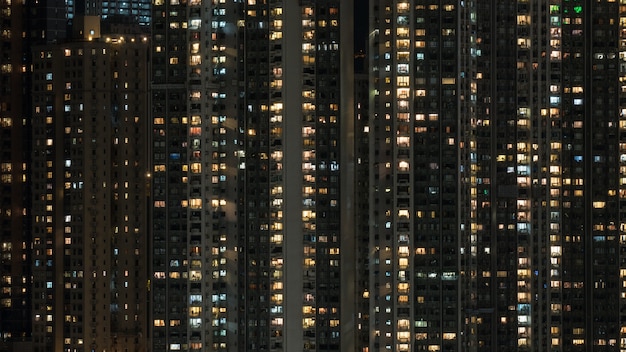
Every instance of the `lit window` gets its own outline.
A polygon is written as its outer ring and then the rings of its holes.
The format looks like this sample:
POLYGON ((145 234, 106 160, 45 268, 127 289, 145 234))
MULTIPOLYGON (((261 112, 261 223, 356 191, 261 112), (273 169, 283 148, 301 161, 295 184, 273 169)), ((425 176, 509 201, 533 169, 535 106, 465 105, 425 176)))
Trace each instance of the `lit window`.
POLYGON ((409 86, 409 77, 407 76, 398 76, 397 79, 397 85, 400 86, 409 86))

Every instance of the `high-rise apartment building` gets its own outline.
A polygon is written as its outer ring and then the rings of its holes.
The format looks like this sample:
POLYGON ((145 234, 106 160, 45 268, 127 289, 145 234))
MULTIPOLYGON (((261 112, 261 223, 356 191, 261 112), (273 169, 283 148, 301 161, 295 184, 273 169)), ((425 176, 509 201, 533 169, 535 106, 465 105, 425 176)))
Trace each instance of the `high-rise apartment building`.
MULTIPOLYGON (((351 285, 342 284, 341 247, 353 245, 353 237, 342 238, 342 228, 351 228, 350 201, 342 200, 342 188, 349 189, 353 183, 341 181, 340 166, 352 162, 350 137, 352 101, 352 40, 351 27, 352 5, 350 1, 303 1, 299 2, 237 1, 158 1, 153 4, 152 82, 154 159, 153 180, 154 257, 151 290, 153 297, 153 350, 280 351, 347 350, 351 348, 351 327, 353 305, 351 285)), ((350 176, 351 168, 346 166, 341 175, 350 176)))
POLYGON ((353 224, 355 233, 353 251, 354 255, 353 266, 345 262, 346 269, 352 272, 352 275, 346 276, 346 280, 353 280, 355 286, 353 296, 356 311, 354 316, 355 340, 359 344, 354 346, 354 350, 359 350, 364 347, 363 343, 369 340, 370 322, 370 301, 369 292, 371 266, 370 249, 373 244, 369 235, 370 229, 369 213, 370 209, 370 186, 373 182, 370 178, 369 151, 371 148, 369 108, 369 75, 365 72, 366 66, 355 63, 354 92, 355 117, 354 122, 354 174, 353 178, 355 195, 354 202, 354 218, 359 220, 353 224))
POLYGON ((30 289, 29 240, 27 235, 29 230, 28 206, 29 202, 26 166, 29 159, 29 139, 24 110, 29 107, 22 99, 26 76, 23 71, 24 41, 20 36, 26 25, 26 19, 19 16, 11 16, 12 12, 21 11, 22 5, 16 5, 6 1, 0 3, 0 20, 2 24, 0 35, 0 351, 5 351, 16 342, 29 340, 30 334, 30 289))
POLYGON ((140 25, 142 27, 148 28, 150 26, 151 14, 151 0, 112 0, 108 1, 96 0, 66 0, 65 4, 67 8, 68 18, 71 22, 75 17, 86 16, 98 16, 104 20, 109 20, 112 18, 125 18, 140 25))
POLYGON ((620 1, 431 1, 370 1, 371 18, 370 73, 371 87, 368 160, 370 167, 370 233, 369 280, 359 288, 358 296, 369 297, 369 338, 360 339, 359 350, 432 351, 614 351, 626 349, 624 230, 624 119, 623 83, 624 77, 626 6, 620 1))
POLYGON ((369 337, 364 340, 359 350, 394 350, 398 351, 435 350, 449 351, 459 349, 461 336, 460 235, 461 194, 459 166, 461 150, 459 144, 460 112, 466 103, 462 96, 460 72, 465 70, 461 52, 467 25, 462 15, 466 11, 457 1, 426 3, 403 1, 372 1, 372 25, 370 53, 370 120, 368 126, 371 141, 368 155, 370 192, 369 199, 369 277, 366 287, 360 287, 360 295, 369 298, 369 337))
POLYGON ((64 38, 66 33, 66 25, 63 1, 57 2, 49 1, 45 4, 29 2, 4 1, 0 3, 0 19, 2 23, 0 37, 0 212, 0 247, 0 351, 26 349, 31 336, 31 261, 30 257, 31 241, 31 182, 29 174, 31 155, 31 46, 35 43, 41 44, 64 38))
MULTIPOLYGON (((66 6, 66 0, 50 0, 43 2, 36 0, 27 0, 19 2, 9 1, 5 2, 12 11, 4 13, 13 20, 23 18, 23 34, 14 38, 22 37, 25 50, 25 57, 30 58, 31 45, 44 43, 48 43, 62 41, 67 37, 68 27, 68 19, 73 17, 71 6, 66 6)), ((25 72, 30 73, 28 69, 25 72)))
POLYGON ((42 45, 33 48, 32 163, 32 321, 33 351, 144 351, 148 349, 148 248, 150 228, 148 224, 149 184, 148 105, 148 37, 100 35, 98 17, 83 20, 82 36, 65 43, 42 45))
POLYGON ((56 0, 42 1, 28 1, 0 1, 0 42, 0 151, 0 297, 0 351, 11 350, 28 350, 32 331, 32 264, 31 255, 32 244, 31 191, 33 187, 31 175, 33 94, 32 77, 33 60, 32 53, 33 46, 64 42, 68 32, 68 20, 74 17, 73 1, 56 0))

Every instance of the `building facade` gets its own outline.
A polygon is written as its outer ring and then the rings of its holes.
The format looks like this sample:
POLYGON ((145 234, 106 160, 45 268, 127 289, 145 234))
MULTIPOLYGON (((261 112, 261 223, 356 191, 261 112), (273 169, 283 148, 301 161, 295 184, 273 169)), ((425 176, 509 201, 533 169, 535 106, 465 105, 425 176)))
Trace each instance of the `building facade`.
POLYGON ((461 82, 459 78, 462 62, 459 53, 464 38, 460 29, 466 27, 457 1, 428 4, 398 1, 372 1, 371 6, 370 82, 369 161, 369 246, 369 286, 361 288, 361 295, 369 299, 369 335, 359 350, 383 350, 410 351, 423 349, 456 350, 461 336, 459 250, 460 195, 459 174, 459 114, 464 102, 459 100, 461 82))
POLYGON ((37 46, 33 49, 32 176, 32 331, 34 351, 148 351, 149 277, 147 264, 150 228, 148 224, 149 185, 148 104, 148 37, 131 37, 101 36, 96 22, 87 32, 92 38, 80 37, 66 43, 37 46))
MULTIPOLYGON (((341 241, 353 242, 352 237, 342 238, 343 210, 351 208, 341 198, 340 164, 351 160, 343 150, 352 144, 342 144, 351 125, 351 95, 341 95, 342 88, 351 91, 352 40, 350 32, 340 30, 351 26, 352 3, 335 1, 276 2, 256 1, 189 1, 185 4, 173 1, 156 1, 153 8, 152 76, 154 159, 154 247, 152 291, 153 299, 153 347, 155 351, 186 350, 252 351, 339 350, 351 339, 341 339, 342 319, 351 320, 352 297, 341 283, 341 241)), ((349 167, 341 175, 351 175, 349 167)))
POLYGON ((625 349, 623 229, 623 115, 624 5, 617 1, 554 1, 424 2, 371 0, 370 139, 370 241, 371 245, 369 287, 358 288, 369 298, 370 331, 359 350, 568 351, 615 351, 625 349))
POLYGON ((31 172, 33 142, 32 138, 33 90, 32 72, 33 66, 33 46, 64 42, 68 34, 68 20, 74 17, 73 1, 53 0, 43 2, 26 0, 28 1, 4 1, 0 3, 1 36, 0 103, 1 108, 0 127, 1 132, 0 161, 1 184, 0 197, 0 244, 1 248, 0 291, 0 350, 29 350, 32 337, 32 257, 32 193, 33 186, 31 172))
POLYGON ((1 1, 0 114, 0 338, 6 343, 32 340, 35 351, 515 351, 626 351, 626 227, 622 210, 626 189, 626 85, 626 4, 621 0, 420 1, 369 0, 368 74, 353 73, 353 1, 154 0, 149 14, 128 9, 145 10, 145 2, 67 2, 40 7, 1 1), (92 21, 71 21, 81 39, 64 42, 71 13, 109 14, 152 17, 150 41, 138 35, 101 36, 92 21))
POLYGON ((120 1, 116 0, 106 1, 99 1, 89 0, 85 1, 67 0, 64 3, 67 8, 68 18, 71 22, 75 17, 86 16, 98 16, 104 20, 109 20, 112 18, 126 18, 147 29, 150 25, 151 13, 151 1, 147 0, 132 0, 120 1))
POLYGON ((1 143, 0 148, 0 213, 1 271, 0 288, 0 351, 28 349, 31 338, 32 279, 31 264, 31 191, 32 187, 30 175, 31 151, 31 112, 32 92, 31 81, 32 45, 47 43, 65 38, 67 29, 63 2, 47 2, 47 7, 29 1, 23 2, 5 1, 0 4, 0 18, 2 22, 0 57, 0 114, 1 143))
POLYGON ((27 102, 21 100, 27 77, 23 72, 24 42, 20 36, 26 26, 26 19, 20 16, 11 16, 12 12, 22 12, 22 6, 4 2, 0 4, 0 20, 4 23, 0 35, 0 194, 0 350, 5 351, 15 343, 30 340, 30 264, 29 241, 28 236, 30 224, 28 216, 29 191, 26 165, 29 159, 29 139, 26 115, 27 102))

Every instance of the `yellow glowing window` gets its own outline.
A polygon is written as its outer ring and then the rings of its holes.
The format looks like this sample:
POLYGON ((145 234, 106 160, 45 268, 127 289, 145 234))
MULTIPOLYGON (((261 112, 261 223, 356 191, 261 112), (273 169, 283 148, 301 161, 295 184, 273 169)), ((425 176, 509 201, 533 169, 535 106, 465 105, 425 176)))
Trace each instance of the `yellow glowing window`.
POLYGON ((409 247, 407 246, 402 246, 398 247, 398 255, 403 256, 408 256, 409 254, 409 247))
POLYGON ((401 331, 397 333, 397 338, 402 342, 408 342, 411 336, 409 331, 401 331))
MULTIPOLYGON (((397 36, 402 37, 408 37, 410 32, 409 33, 409 29, 404 27, 399 27, 401 28, 397 28, 396 32, 397 36)), ((425 30, 422 30, 424 33, 425 34, 425 30)), ((407 41, 408 43, 408 40, 407 41)), ((408 47, 408 44, 407 45, 408 47)))
POLYGON ((202 307, 189 307, 189 315, 193 317, 200 316, 200 315, 202 312, 202 307))
POLYGON ((398 76, 397 79, 397 85, 402 87, 403 86, 409 86, 409 77, 407 76, 398 76))
POLYGON ((408 49, 410 45, 410 41, 407 39, 398 39, 400 40, 396 40, 396 47, 399 49, 408 49))
POLYGON ((398 262, 399 267, 403 269, 407 267, 409 263, 408 258, 400 258, 399 257, 398 262))
POLYGON ((409 10, 409 3, 407 2, 402 2, 397 4, 397 11, 400 12, 405 12, 409 10))
POLYGON ((405 51, 401 51, 397 52, 397 59, 401 61, 409 61, 410 57, 410 53, 405 51))
POLYGON ((201 56, 202 55, 192 55, 190 59, 190 65, 193 66, 201 64, 202 61, 201 56))
POLYGON ((202 207, 202 199, 198 198, 193 198, 189 200, 189 207, 192 209, 201 209, 202 207))

